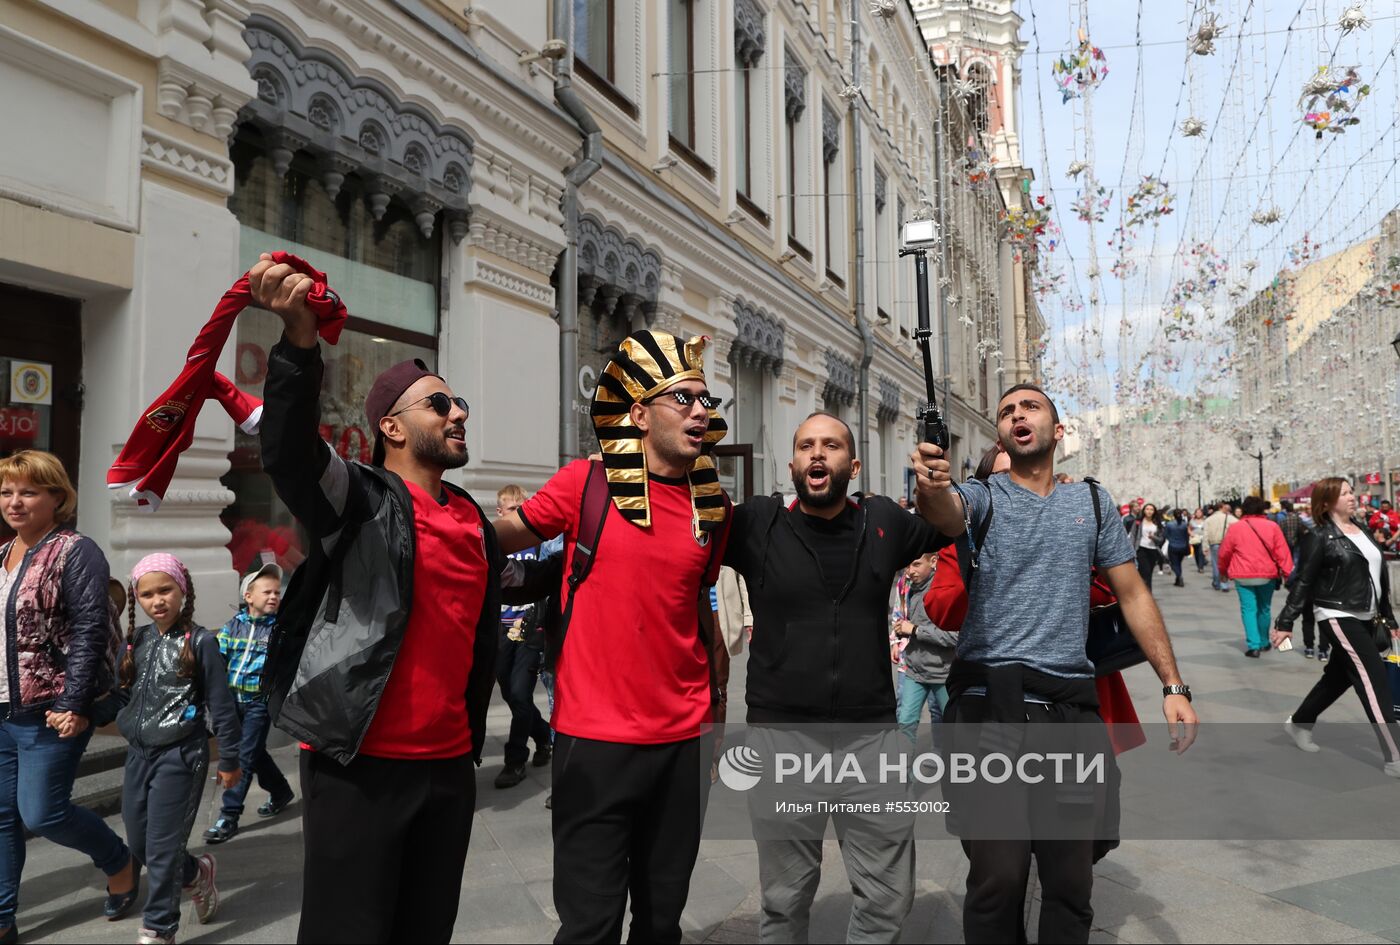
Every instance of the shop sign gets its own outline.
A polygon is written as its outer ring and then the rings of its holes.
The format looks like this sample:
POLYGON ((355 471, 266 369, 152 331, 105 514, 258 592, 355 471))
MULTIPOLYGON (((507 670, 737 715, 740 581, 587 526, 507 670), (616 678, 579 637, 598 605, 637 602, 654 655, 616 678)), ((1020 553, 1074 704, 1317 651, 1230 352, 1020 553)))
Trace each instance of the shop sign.
POLYGON ((0 407, 0 438, 11 440, 33 440, 37 438, 40 424, 38 413, 35 409, 16 407, 0 407))
POLYGON ((46 363, 10 360, 10 384, 9 399, 11 403, 20 404, 52 405, 52 366, 46 363))

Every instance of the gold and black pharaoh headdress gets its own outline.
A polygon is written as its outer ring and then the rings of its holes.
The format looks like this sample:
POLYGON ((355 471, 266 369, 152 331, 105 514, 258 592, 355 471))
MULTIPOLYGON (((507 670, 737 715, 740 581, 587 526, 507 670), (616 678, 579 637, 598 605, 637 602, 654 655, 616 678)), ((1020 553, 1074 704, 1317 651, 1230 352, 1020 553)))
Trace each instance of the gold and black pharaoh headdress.
MULTIPOLYGON (((601 448, 611 498, 624 518, 644 528, 651 525, 647 460, 641 433, 630 418, 630 405, 648 400, 675 384, 690 379, 704 379, 703 353, 709 338, 695 335, 683 344, 676 336, 664 331, 641 330, 626 336, 600 376, 590 413, 601 448)), ((701 454, 687 471, 694 510, 694 527, 697 540, 724 523, 724 500, 712 454, 713 446, 726 436, 727 425, 717 410, 711 409, 701 454)))

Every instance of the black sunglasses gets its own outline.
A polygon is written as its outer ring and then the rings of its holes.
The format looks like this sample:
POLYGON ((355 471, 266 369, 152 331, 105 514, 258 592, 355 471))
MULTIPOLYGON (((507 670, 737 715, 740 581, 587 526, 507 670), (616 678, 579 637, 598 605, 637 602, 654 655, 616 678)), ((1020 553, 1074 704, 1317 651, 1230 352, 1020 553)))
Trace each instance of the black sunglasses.
POLYGON ((677 403, 684 408, 689 408, 697 401, 708 410, 716 409, 721 403, 721 398, 710 395, 698 395, 683 391, 668 391, 647 400, 643 404, 650 404, 661 398, 668 397, 674 398, 677 403))
POLYGON ((446 393, 436 392, 420 399, 403 408, 387 416, 394 417, 416 406, 426 400, 436 414, 441 417, 446 417, 451 411, 452 406, 457 406, 470 418, 470 407, 463 397, 449 397, 446 393))

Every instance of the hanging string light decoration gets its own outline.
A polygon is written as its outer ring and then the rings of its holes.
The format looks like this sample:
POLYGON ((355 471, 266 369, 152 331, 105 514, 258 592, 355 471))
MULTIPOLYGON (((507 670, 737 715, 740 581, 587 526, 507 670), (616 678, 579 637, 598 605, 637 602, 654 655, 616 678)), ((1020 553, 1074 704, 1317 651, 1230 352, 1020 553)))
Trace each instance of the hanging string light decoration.
MULTIPOLYGON (((1092 189, 1086 188, 1077 199, 1070 205, 1082 222, 1103 222, 1107 209, 1111 203, 1112 193, 1100 184, 1092 189)), ((1097 276, 1097 272, 1091 272, 1090 277, 1097 276)))
POLYGON ((1150 220, 1155 220, 1172 213, 1172 205, 1174 198, 1169 185, 1154 175, 1145 175, 1142 181, 1128 198, 1125 205, 1126 227, 1137 227, 1150 220))
POLYGON ((1400 255, 1391 255, 1383 265, 1378 265, 1376 273, 1363 290, 1364 295, 1381 305, 1390 308, 1400 307, 1400 255))
POLYGON ((1041 195, 1036 197, 1031 207, 1027 208, 1012 206, 1000 212, 999 218, 1005 229, 1006 239, 1020 250, 1034 243, 1037 237, 1044 235, 1051 219, 1052 207, 1048 204, 1046 196, 1041 195))
POLYGON ((1199 137, 1203 135, 1206 127, 1205 123, 1202 119, 1192 116, 1183 120, 1180 126, 1181 133, 1185 137, 1199 137))
POLYGON ((1218 14, 1208 13, 1203 16, 1200 26, 1188 37, 1187 44, 1189 52, 1196 55, 1205 56, 1213 54, 1215 50, 1215 42, 1224 34, 1224 26, 1218 22, 1218 14))
POLYGON ((1355 66, 1343 68, 1323 65, 1304 85, 1298 104, 1303 113, 1302 122, 1314 130, 1316 139, 1320 140, 1325 132, 1336 134, 1344 133, 1347 128, 1361 123, 1354 113, 1357 107, 1371 92, 1371 85, 1362 83, 1355 66))
POLYGON ((1079 44, 1076 50, 1063 54, 1052 66, 1052 76, 1062 96, 1062 104, 1082 96, 1088 90, 1100 84, 1107 76, 1109 72, 1107 60, 1102 50, 1091 43, 1085 30, 1081 28, 1078 32, 1079 44))
POLYGON ((1338 22, 1338 28, 1343 36, 1347 35, 1354 31, 1371 29, 1371 22, 1363 10, 1358 6, 1352 6, 1344 10, 1338 22))

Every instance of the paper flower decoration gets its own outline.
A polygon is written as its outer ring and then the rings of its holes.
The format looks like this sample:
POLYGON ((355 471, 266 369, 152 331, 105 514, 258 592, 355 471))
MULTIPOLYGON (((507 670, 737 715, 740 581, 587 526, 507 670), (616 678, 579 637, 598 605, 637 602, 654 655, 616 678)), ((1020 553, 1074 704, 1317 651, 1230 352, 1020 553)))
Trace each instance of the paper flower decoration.
POLYGON ((1043 195, 1036 198, 1031 208, 1011 207, 1001 212, 1000 221, 1005 227, 1006 239, 1014 245, 1026 246, 1034 242, 1035 238, 1044 234, 1051 218, 1051 209, 1043 195))
POLYGON ((1383 266, 1378 266, 1378 270, 1373 278, 1367 285, 1363 292, 1381 305, 1387 307, 1400 307, 1400 255, 1392 255, 1383 266))
POLYGON ((1077 160, 1070 164, 1067 170, 1067 174, 1073 179, 1087 169, 1088 165, 1085 161, 1077 160))
POLYGON ((1344 10, 1338 22, 1338 28, 1344 36, 1358 29, 1363 30, 1370 28, 1371 22, 1362 9, 1358 6, 1352 6, 1344 10))
POLYGON ((1194 54, 1204 56, 1212 54, 1215 48, 1215 41, 1224 33, 1224 27, 1219 23, 1217 13, 1206 13, 1202 19, 1201 24, 1188 38, 1187 43, 1189 51, 1194 54))
POLYGON ((1254 212, 1251 217, 1253 223, 1261 225, 1271 225, 1278 222, 1281 218, 1281 211, 1276 205, 1271 207, 1254 212))
POLYGON ((1180 128, 1183 137, 1198 137, 1203 135, 1205 130, 1205 122, 1199 118, 1193 117, 1189 117, 1182 121, 1180 128))
POLYGON ((1355 67, 1333 68, 1322 66, 1304 85, 1298 104, 1303 113, 1302 122, 1315 131, 1315 137, 1320 140, 1324 132, 1341 134, 1349 127, 1360 123, 1353 113, 1361 101, 1370 94, 1371 86, 1362 83, 1355 67))
POLYGON ((1086 189, 1071 205, 1079 219, 1084 222, 1102 222, 1107 209, 1111 202, 1112 193, 1100 185, 1092 190, 1086 189))
POLYGON ((1107 61, 1101 49, 1091 44, 1082 28, 1079 32, 1080 43, 1076 50, 1063 54, 1052 66, 1052 76, 1062 95, 1062 102, 1068 102, 1080 96, 1103 81, 1109 73, 1107 61))
POLYGON ((1153 220, 1171 214, 1173 197, 1169 185, 1154 175, 1146 175, 1133 193, 1129 195, 1125 207, 1126 220, 1125 227, 1136 227, 1149 220, 1153 220))

